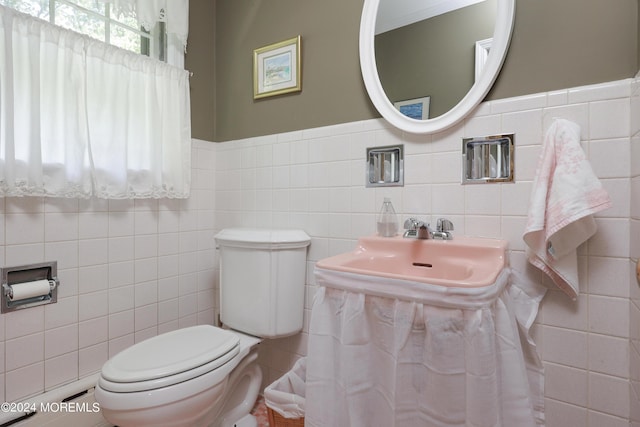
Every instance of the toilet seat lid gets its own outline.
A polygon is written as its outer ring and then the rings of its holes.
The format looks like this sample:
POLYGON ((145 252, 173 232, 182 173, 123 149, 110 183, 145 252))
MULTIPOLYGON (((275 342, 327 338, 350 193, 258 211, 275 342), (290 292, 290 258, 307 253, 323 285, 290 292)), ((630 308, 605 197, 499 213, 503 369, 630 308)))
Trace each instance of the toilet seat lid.
MULTIPOLYGON (((212 362, 237 348, 239 344, 239 337, 232 332, 209 325, 201 325, 181 329, 159 335, 136 344, 124 350, 106 362, 102 369, 102 377, 109 381, 123 383, 146 381, 162 378, 190 370, 212 362)), ((229 360, 225 357, 224 363, 229 360)))

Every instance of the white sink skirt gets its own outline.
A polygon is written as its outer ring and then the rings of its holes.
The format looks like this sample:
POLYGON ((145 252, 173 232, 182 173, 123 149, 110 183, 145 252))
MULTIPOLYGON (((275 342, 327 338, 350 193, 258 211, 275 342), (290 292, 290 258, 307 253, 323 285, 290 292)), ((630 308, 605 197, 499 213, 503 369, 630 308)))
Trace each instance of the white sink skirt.
POLYGON ((307 360, 305 426, 392 427, 421 427, 460 426, 523 427, 544 425, 542 364, 529 332, 546 288, 528 283, 508 269, 504 270, 493 285, 481 288, 453 288, 339 272, 316 268, 315 274, 319 286, 312 309, 307 360))

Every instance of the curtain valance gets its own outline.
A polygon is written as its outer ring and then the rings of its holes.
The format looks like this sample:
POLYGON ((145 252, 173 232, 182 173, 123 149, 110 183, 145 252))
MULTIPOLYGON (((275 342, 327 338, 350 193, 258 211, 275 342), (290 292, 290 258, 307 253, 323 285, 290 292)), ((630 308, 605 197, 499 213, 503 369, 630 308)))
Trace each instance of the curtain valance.
POLYGON ((188 198, 190 185, 191 140, 188 72, 161 62, 117 48, 0 6, 0 196, 30 196, 125 198, 188 198))

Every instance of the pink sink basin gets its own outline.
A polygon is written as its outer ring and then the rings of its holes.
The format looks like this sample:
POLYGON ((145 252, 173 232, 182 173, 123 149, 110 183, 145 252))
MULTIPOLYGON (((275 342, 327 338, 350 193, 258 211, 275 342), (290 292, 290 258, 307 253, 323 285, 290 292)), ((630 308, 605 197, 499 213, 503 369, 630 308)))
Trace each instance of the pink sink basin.
POLYGON ((505 266, 507 241, 495 239, 455 236, 453 240, 423 240, 399 237, 389 238, 371 236, 360 238, 355 251, 323 259, 317 263, 317 267, 330 270, 392 278, 452 287, 481 287, 493 284, 500 272, 505 266))

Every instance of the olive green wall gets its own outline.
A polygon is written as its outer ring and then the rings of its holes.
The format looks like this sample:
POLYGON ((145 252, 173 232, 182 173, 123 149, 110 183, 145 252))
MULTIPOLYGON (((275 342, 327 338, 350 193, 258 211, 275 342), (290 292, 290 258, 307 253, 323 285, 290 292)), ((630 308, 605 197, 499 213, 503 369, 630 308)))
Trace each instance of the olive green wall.
POLYGON ((215 141, 221 141, 307 128, 371 118, 377 114, 368 99, 360 74, 358 52, 359 16, 363 0, 333 0, 311 1, 281 0, 218 0, 216 6, 216 64, 215 68, 217 96, 215 110, 215 141), (302 91, 258 100, 253 100, 253 50, 268 45, 297 36, 301 34, 302 91))
POLYGON ((487 99, 496 99, 617 80, 634 76, 638 70, 638 0, 528 0, 516 1, 516 16, 511 44, 505 63, 498 79, 487 99))
MULTIPOLYGON (((333 0, 311 1, 288 0, 190 0, 190 31, 186 67, 195 73, 191 81, 193 137, 217 142, 297 130, 379 117, 369 100, 360 75, 358 49, 360 16, 363 0, 333 0), (302 35, 302 92, 253 101, 252 82, 252 57, 254 49, 298 35, 302 35)), ((638 0, 518 0, 516 6, 516 21, 510 49, 502 71, 488 98, 498 99, 633 77, 638 69, 638 0)))
POLYGON ((215 27, 214 23, 215 11, 215 1, 207 0, 190 0, 189 31, 187 53, 185 57, 185 68, 193 73, 190 79, 191 115, 192 137, 208 141, 216 141, 215 130, 215 108, 216 90, 215 86, 216 78, 214 71, 215 63, 215 27))

